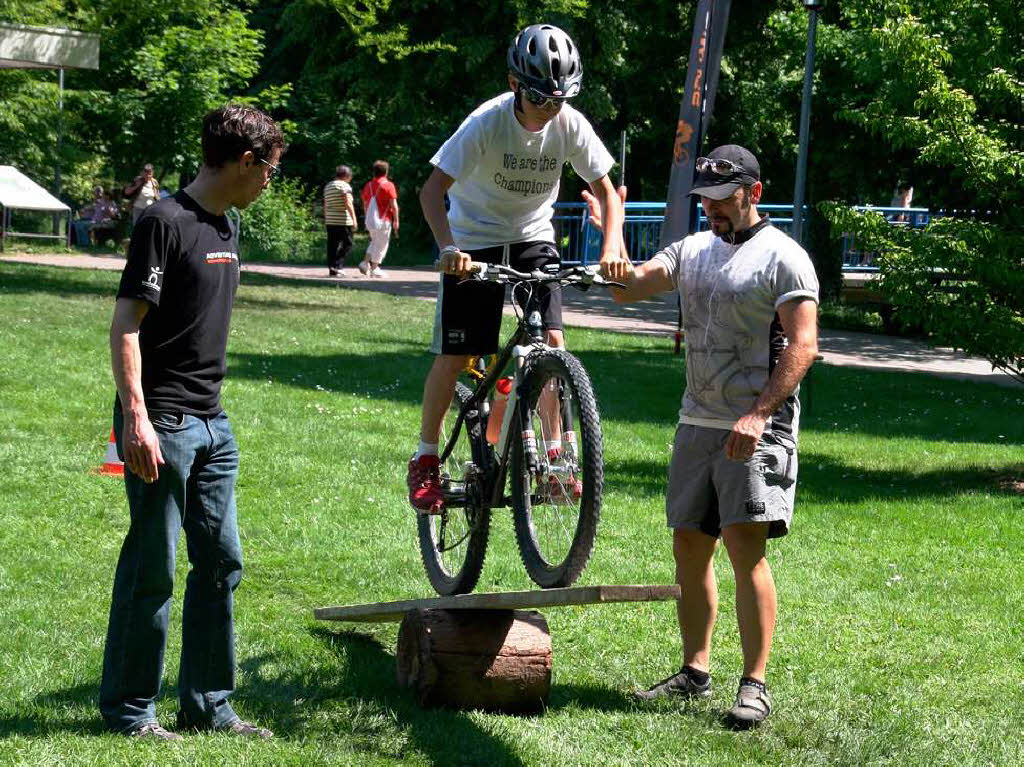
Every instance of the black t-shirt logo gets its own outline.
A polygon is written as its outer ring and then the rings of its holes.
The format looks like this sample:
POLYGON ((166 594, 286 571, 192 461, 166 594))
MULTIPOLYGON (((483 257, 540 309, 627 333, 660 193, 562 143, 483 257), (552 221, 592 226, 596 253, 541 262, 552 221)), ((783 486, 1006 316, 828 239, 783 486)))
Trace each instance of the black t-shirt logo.
POLYGON ((146 286, 154 290, 159 292, 161 288, 160 280, 163 272, 159 267, 153 266, 150 269, 150 273, 145 283, 146 286))

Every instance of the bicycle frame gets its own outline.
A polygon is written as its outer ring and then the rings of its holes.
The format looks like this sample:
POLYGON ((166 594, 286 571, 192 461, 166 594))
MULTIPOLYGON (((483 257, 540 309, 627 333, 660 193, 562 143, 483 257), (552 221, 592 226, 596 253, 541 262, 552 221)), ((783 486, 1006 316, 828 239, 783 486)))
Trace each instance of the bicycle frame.
POLYGON ((497 443, 495 447, 496 475, 492 473, 493 466, 482 467, 493 479, 488 507, 493 508, 508 505, 504 496, 507 460, 514 418, 519 417, 521 430, 526 431, 527 416, 518 406, 518 390, 520 374, 527 358, 533 352, 552 348, 544 342, 544 332, 540 317, 537 298, 531 295, 520 319, 516 332, 509 338, 491 369, 477 384, 470 398, 461 410, 446 444, 440 455, 440 462, 446 461, 457 441, 467 412, 475 408, 481 411, 487 403, 487 398, 510 361, 515 361, 512 378, 513 383, 497 443))
MULTIPOLYGON (((502 349, 495 364, 477 383, 470 397, 460 410, 452 431, 439 457, 442 464, 448 459, 457 441, 467 413, 474 409, 489 415, 488 396, 510 361, 514 361, 513 384, 494 453, 496 465, 480 467, 485 472, 485 491, 489 496, 488 508, 507 506, 511 501, 504 496, 507 463, 513 428, 519 428, 525 439, 532 432, 530 415, 519 406, 519 388, 521 373, 528 357, 535 352, 552 349, 544 341, 544 329, 541 321, 539 297, 534 289, 527 299, 516 330, 502 349), (519 417, 518 425, 512 420, 519 417)), ((536 441, 526 442, 527 464, 532 471, 539 463, 536 441)), ((589 269, 583 269, 590 276, 584 283, 626 287, 620 283, 605 280, 589 269)), ((479 264, 478 274, 485 275, 494 270, 515 271, 499 265, 479 264)), ((550 282, 560 281, 562 273, 557 273, 550 282)), ((579 272, 580 267, 574 267, 568 271, 579 272)), ((522 278, 531 276, 521 273, 515 273, 522 278)))

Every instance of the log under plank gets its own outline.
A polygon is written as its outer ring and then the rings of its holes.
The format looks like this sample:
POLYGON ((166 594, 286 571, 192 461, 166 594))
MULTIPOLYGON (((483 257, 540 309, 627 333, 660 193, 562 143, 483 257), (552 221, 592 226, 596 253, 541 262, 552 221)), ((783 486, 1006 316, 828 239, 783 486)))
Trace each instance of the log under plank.
POLYGON ((332 607, 315 608, 312 613, 317 620, 364 622, 402 621, 410 610, 429 609, 454 610, 508 610, 609 603, 663 601, 680 599, 679 585, 602 585, 510 592, 466 594, 454 596, 332 607))
POLYGON ((422 706, 439 706, 465 710, 474 709, 522 714, 540 712, 548 701, 552 666, 552 645, 546 621, 538 612, 503 610, 453 610, 418 609, 408 612, 400 627, 396 656, 398 685, 413 691, 422 706))

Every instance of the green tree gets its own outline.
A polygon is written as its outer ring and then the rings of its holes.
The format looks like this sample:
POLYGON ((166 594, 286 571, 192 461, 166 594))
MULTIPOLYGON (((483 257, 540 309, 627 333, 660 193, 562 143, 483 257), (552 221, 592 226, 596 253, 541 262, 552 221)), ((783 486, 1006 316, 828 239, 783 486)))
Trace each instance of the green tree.
POLYGON ((840 114, 852 125, 870 132, 895 151, 911 153, 919 179, 926 179, 931 208, 946 208, 946 216, 935 218, 923 234, 887 224, 876 214, 857 214, 838 204, 824 207, 837 231, 849 231, 866 247, 880 252, 881 285, 904 320, 924 328, 935 344, 948 345, 985 358, 1024 382, 1024 229, 1019 212, 1024 202, 1024 58, 1020 45, 1024 24, 1013 0, 944 0, 940 3, 885 2, 878 0, 845 11, 850 48, 857 54, 850 59, 851 93, 861 93, 840 114))

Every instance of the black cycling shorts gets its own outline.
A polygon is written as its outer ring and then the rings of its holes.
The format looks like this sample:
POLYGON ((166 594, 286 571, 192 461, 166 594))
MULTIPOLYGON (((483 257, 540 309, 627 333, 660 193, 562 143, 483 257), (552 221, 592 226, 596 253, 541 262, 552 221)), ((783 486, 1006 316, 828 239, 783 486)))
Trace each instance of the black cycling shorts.
MULTIPOLYGON (((441 279, 436 307, 434 332, 431 350, 434 354, 484 355, 497 353, 503 306, 505 301, 505 286, 485 281, 468 280, 444 273, 441 279)), ((476 250, 465 250, 474 260, 494 264, 502 263, 506 246, 508 249, 508 265, 519 271, 529 271, 560 262, 560 257, 554 243, 531 241, 476 250)), ((542 319, 545 328, 560 330, 562 326, 562 305, 561 286, 545 286, 536 286, 540 300, 542 319)), ((522 307, 525 298, 525 289, 514 290, 515 297, 522 307)))

